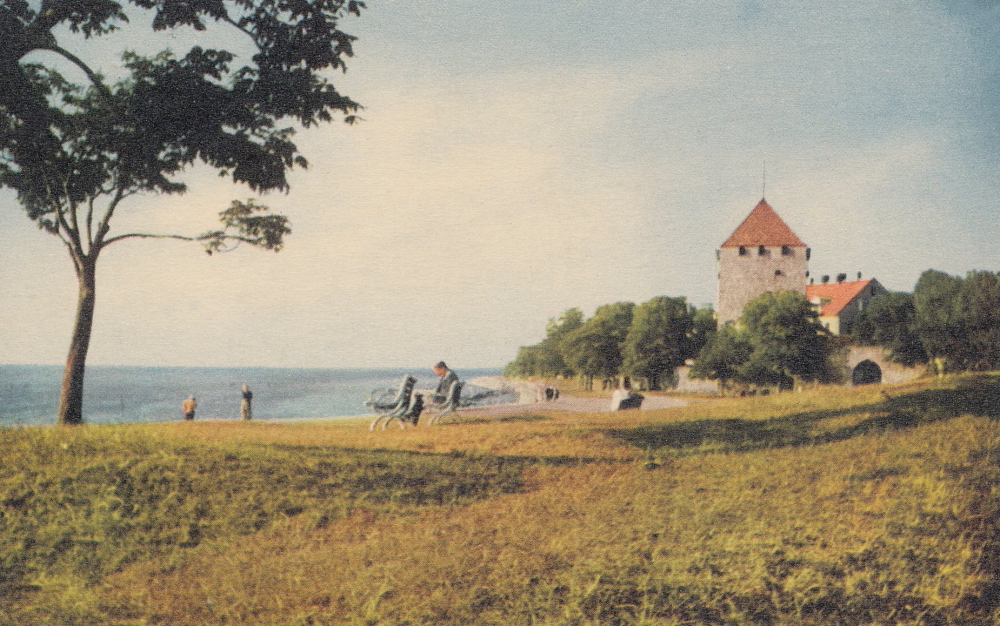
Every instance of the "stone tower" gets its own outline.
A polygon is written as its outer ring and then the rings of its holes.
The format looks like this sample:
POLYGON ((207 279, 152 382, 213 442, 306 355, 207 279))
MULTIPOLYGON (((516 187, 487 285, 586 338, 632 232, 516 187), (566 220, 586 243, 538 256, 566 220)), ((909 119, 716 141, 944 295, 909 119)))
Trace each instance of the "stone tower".
POLYGON ((744 306, 751 300, 762 293, 771 291, 794 290, 804 294, 807 280, 807 263, 810 251, 763 198, 717 251, 718 267, 718 299, 717 312, 719 324, 738 319, 744 306))

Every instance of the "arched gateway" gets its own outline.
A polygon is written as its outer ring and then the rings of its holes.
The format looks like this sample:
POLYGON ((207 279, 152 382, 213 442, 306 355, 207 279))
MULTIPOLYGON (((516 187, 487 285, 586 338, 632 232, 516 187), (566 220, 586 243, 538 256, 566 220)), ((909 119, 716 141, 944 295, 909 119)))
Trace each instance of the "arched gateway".
POLYGON ((857 364, 852 371, 852 384, 856 385, 875 384, 882 382, 882 369, 875 362, 866 359, 857 364))

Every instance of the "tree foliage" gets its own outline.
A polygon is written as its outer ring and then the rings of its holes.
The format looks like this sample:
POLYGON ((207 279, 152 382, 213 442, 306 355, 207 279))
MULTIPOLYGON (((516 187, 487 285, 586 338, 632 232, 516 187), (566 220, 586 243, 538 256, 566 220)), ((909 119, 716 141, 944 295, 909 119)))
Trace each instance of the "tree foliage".
POLYGON ((915 310, 912 294, 901 292, 890 292, 878 296, 862 311, 853 323, 851 332, 854 340, 863 345, 876 345, 887 349, 891 360, 906 366, 910 366, 927 361, 927 355, 919 338, 914 330, 915 310))
POLYGON ((631 325, 635 305, 630 302, 620 302, 601 306, 596 309, 594 316, 585 321, 582 326, 566 334, 562 344, 563 356, 566 362, 577 373, 590 378, 595 377, 607 378, 615 376, 620 372, 623 360, 622 346, 631 325))
POLYGON ((581 375, 589 380, 595 377, 607 378, 622 375, 644 378, 653 389, 663 376, 671 374, 674 368, 693 356, 715 332, 716 322, 712 308, 698 309, 687 304, 685 299, 660 296, 636 306, 628 301, 599 307, 591 319, 586 319, 579 308, 568 309, 557 319, 549 319, 545 339, 537 344, 520 348, 515 359, 504 368, 505 375, 516 377, 581 375))
POLYGON ((504 376, 519 378, 565 376, 574 374, 564 361, 561 348, 564 337, 570 332, 582 326, 585 314, 578 308, 567 309, 559 318, 550 318, 546 328, 546 337, 538 344, 519 348, 516 358, 504 368, 504 376))
POLYGON ((788 386, 796 378, 807 381, 823 379, 829 371, 828 360, 830 352, 829 338, 817 319, 819 314, 801 293, 793 291, 765 292, 744 306, 739 326, 727 325, 721 328, 699 354, 692 373, 698 377, 766 386, 788 386))
POLYGON ((914 290, 914 329, 927 353, 934 361, 939 371, 952 370, 983 370, 1000 368, 1000 275, 985 271, 970 271, 964 279, 934 270, 928 270, 921 275, 914 290))
MULTIPOLYGON (((69 353, 59 417, 65 423, 81 422, 83 374, 94 310, 97 258, 107 246, 128 239, 166 238, 200 242, 210 254, 243 243, 277 252, 290 232, 288 219, 253 201, 235 201, 219 213, 220 228, 199 234, 113 231, 112 219, 126 202, 143 195, 183 193, 187 188, 179 176, 198 161, 256 192, 288 190, 287 170, 308 165, 293 142, 294 124, 309 127, 339 115, 352 122, 359 105, 338 93, 325 74, 343 68, 355 39, 338 28, 347 13, 358 14, 364 3, 340 0, 131 0, 127 3, 106 0, 0 1, 0 186, 12 189, 31 220, 42 230, 59 238, 69 251, 80 283, 77 320, 69 353), (200 42, 181 54, 164 51, 149 57, 126 51, 121 56, 122 79, 112 82, 64 46, 63 39, 94 39, 127 25, 134 17, 149 18, 155 32, 188 27, 201 34, 200 42), (245 41, 253 51, 248 59, 212 46, 220 40, 206 31, 211 22, 245 41)), ((95 44, 83 44, 80 49, 95 52, 95 44)))
POLYGON ((691 377, 717 380, 725 384, 731 381, 741 380, 741 368, 749 359, 753 349, 746 331, 731 323, 727 323, 719 328, 712 338, 700 350, 691 371, 691 377))
POLYGON ((660 296, 635 307, 632 320, 622 346, 622 371, 628 375, 648 379, 651 388, 656 389, 662 376, 672 374, 674 369, 682 364, 692 355, 694 323, 694 311, 688 305, 685 298, 672 298, 660 296))

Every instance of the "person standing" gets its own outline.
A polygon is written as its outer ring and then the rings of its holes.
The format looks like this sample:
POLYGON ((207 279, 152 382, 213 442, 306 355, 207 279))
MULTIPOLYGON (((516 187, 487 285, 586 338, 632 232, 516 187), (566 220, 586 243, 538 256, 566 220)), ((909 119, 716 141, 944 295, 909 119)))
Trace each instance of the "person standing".
POLYGON ((251 420, 252 416, 252 406, 251 406, 253 395, 247 384, 242 384, 242 398, 240 407, 241 419, 245 421, 251 420))
POLYGON ((189 395, 182 403, 181 407, 184 420, 194 420, 197 403, 194 395, 189 395))

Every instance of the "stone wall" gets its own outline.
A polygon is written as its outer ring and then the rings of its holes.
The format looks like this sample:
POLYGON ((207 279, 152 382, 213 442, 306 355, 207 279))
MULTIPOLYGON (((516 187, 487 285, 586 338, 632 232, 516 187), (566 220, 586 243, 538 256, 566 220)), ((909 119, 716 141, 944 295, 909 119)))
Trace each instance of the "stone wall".
POLYGON ((718 249, 718 319, 720 324, 738 319, 744 306, 751 300, 763 293, 787 290, 797 291, 804 294, 807 280, 806 247, 788 247, 789 254, 782 254, 782 246, 765 247, 762 256, 757 246, 746 246, 744 255, 740 255, 737 247, 718 249))
POLYGON ((927 366, 906 367, 888 360, 886 350, 878 346, 851 346, 847 352, 845 364, 847 381, 851 381, 851 374, 858 364, 866 360, 872 361, 882 369, 882 383, 892 384, 910 381, 924 374, 927 366))

